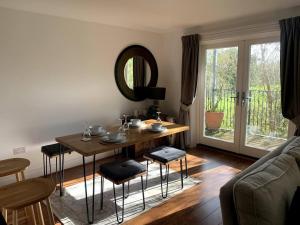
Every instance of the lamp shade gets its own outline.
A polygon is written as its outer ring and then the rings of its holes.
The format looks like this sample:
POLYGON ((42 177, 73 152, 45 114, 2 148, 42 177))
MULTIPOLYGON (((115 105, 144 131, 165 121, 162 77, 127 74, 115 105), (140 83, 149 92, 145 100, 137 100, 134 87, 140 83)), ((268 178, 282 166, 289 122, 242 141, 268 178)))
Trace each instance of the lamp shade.
POLYGON ((149 99, 160 100, 164 100, 165 98, 166 88, 158 87, 148 87, 147 90, 147 96, 149 99))

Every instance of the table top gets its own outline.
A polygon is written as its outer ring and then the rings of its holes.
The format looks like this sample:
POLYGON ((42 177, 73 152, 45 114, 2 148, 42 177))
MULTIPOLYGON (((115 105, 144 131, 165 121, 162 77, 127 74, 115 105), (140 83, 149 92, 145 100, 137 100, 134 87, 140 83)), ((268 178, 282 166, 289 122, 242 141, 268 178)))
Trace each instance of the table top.
POLYGON ((0 177, 6 176, 10 175, 15 174, 24 170, 30 165, 30 161, 26 159, 22 158, 10 158, 12 159, 1 160, 0 163, 0 177))
POLYGON ((29 179, 24 181, 18 182, 4 186, 0 188, 0 208, 2 208, 14 210, 22 208, 34 204, 43 200, 49 197, 55 190, 55 186, 53 182, 48 178, 35 178, 29 179))
MULTIPOLYGON (((56 138, 57 142, 75 151, 84 156, 89 156, 109 151, 119 148, 125 147, 136 144, 148 141, 178 133, 189 130, 189 127, 184 125, 167 122, 162 121, 162 125, 168 128, 166 131, 159 133, 152 132, 146 129, 138 128, 131 128, 126 132, 126 136, 127 140, 125 143, 106 143, 100 142, 100 137, 92 137, 92 140, 87 142, 81 141, 82 137, 82 133, 65 136, 56 138)), ((151 124, 157 122, 156 120, 147 120, 143 122, 145 122, 146 126, 151 126, 151 124)), ((117 129, 116 127, 108 131, 116 131, 117 129)))

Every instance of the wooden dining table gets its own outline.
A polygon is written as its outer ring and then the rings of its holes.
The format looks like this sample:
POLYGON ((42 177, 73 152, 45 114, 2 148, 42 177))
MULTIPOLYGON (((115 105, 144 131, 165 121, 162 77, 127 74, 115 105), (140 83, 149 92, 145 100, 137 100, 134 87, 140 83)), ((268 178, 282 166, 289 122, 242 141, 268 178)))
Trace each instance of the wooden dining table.
MULTIPOLYGON (((59 168, 60 172, 60 194, 62 197, 63 193, 64 168, 61 158, 63 154, 63 148, 66 147, 77 152, 82 155, 84 181, 85 189, 87 219, 90 224, 94 222, 94 207, 95 185, 96 159, 96 155, 99 154, 122 148, 127 147, 168 136, 183 132, 189 130, 189 126, 169 122, 161 121, 162 125, 167 128, 167 129, 162 132, 154 132, 150 130, 152 124, 158 121, 153 119, 144 121, 145 125, 140 128, 129 128, 126 132, 126 141, 119 143, 104 143, 98 136, 92 137, 90 141, 82 141, 82 133, 75 134, 54 138, 61 145, 60 152, 59 168), (90 219, 89 209, 87 188, 86 169, 86 157, 93 157, 93 184, 92 207, 92 215, 90 219)), ((118 131, 119 127, 113 127, 107 131, 114 132, 118 131)))

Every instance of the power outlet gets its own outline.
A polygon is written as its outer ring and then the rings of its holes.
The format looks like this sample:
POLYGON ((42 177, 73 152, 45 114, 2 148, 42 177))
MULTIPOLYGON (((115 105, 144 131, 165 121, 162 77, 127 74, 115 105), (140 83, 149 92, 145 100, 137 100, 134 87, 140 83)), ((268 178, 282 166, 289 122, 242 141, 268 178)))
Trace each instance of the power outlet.
POLYGON ((13 155, 24 154, 26 152, 26 148, 24 147, 16 147, 18 148, 14 148, 13 151, 13 155))

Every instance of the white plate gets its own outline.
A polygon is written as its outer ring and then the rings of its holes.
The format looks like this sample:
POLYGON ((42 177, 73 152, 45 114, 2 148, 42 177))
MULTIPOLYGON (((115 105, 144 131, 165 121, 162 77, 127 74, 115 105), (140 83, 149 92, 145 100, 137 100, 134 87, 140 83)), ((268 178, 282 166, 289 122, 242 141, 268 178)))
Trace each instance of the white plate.
POLYGON ((126 137, 122 137, 119 139, 109 139, 109 138, 108 136, 104 136, 100 138, 101 140, 101 141, 109 143, 123 143, 127 141, 126 137))
POLYGON ((159 133, 164 132, 168 129, 165 127, 160 128, 162 129, 154 129, 151 127, 147 129, 149 131, 159 133))

